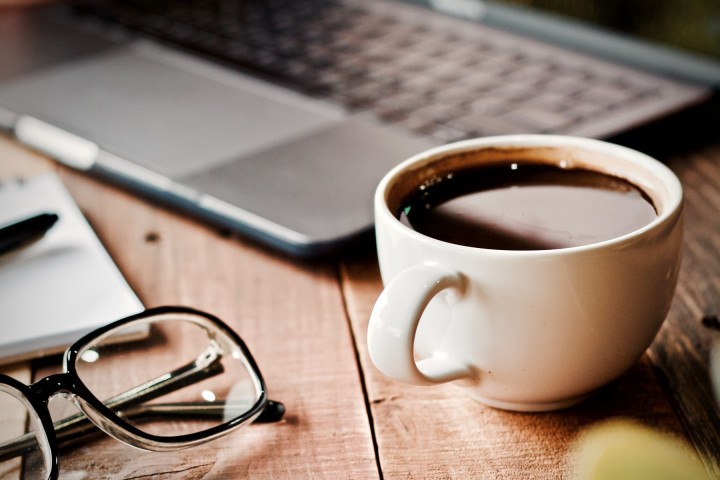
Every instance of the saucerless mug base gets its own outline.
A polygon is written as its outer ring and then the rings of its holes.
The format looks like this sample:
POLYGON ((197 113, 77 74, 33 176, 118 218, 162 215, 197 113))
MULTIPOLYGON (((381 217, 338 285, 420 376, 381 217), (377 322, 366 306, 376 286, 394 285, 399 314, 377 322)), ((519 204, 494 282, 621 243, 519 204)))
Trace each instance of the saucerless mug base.
POLYGON ((452 382, 466 390, 472 398, 491 406, 508 410, 537 411, 563 408, 578 402, 631 367, 651 344, 669 309, 677 280, 682 239, 682 189, 676 176, 661 163, 639 152, 604 142, 575 137, 520 135, 477 139, 439 147, 420 154, 400 164, 383 178, 375 194, 375 221, 379 261, 385 287, 372 312, 368 333, 369 356, 383 374, 418 386, 452 382), (638 187, 651 202, 657 214, 646 226, 598 243, 541 250, 508 250, 472 247, 444 241, 420 233, 398 219, 403 200, 415 190, 446 178, 458 169, 490 163, 511 163, 521 161, 551 165, 564 169, 583 169, 621 178, 638 187))

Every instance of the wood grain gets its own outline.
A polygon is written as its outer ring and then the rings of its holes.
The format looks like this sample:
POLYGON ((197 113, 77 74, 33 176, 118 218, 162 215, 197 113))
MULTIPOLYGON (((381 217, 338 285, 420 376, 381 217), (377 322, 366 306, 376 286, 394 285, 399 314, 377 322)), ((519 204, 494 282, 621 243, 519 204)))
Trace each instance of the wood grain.
MULTIPOLYGON (((182 304, 212 312, 234 327, 249 346, 266 379, 271 397, 286 403, 287 416, 280 424, 254 425, 222 439, 183 452, 167 454, 138 452, 105 437, 87 446, 62 453, 62 471, 71 478, 123 478, 162 473, 178 478, 227 478, 236 477, 295 478, 378 478, 377 470, 351 336, 334 266, 329 263, 305 264, 289 261, 164 209, 87 176, 60 168, 61 178, 128 281, 146 306, 182 304)), ((0 178, 32 174, 56 166, 5 139, 0 139, 0 178)), ((150 359, 137 358, 137 368, 150 359)), ((44 360, 42 372, 46 374, 48 362, 44 360)))
POLYGON ((406 385, 386 378, 372 366, 364 341, 371 307, 381 288, 377 266, 372 256, 348 261, 343 270, 349 314, 353 324, 360 354, 377 442, 380 464, 385 479, 404 478, 555 479, 568 477, 568 450, 579 432, 584 428, 606 419, 619 417, 636 420, 677 436, 684 436, 684 431, 647 357, 618 380, 600 391, 593 398, 575 407, 555 412, 527 414, 501 411, 474 402, 455 386, 421 387, 406 385))
POLYGON ((649 351, 650 357, 661 373, 691 439, 703 459, 712 478, 720 478, 720 399, 714 398, 708 371, 710 348, 720 337, 720 331, 703 326, 702 319, 720 315, 720 143, 714 143, 669 159, 668 164, 677 174, 683 184, 686 211, 683 262, 675 300, 664 325, 649 351))
POLYGON ((547 414, 517 414, 490 409, 474 403, 463 396, 462 392, 447 386, 427 388, 408 386, 386 379, 371 364, 364 343, 371 306, 382 288, 374 256, 351 259, 343 267, 344 289, 360 355, 376 438, 380 464, 385 478, 563 478, 567 475, 568 447, 583 428, 607 418, 631 418, 672 434, 688 438, 703 458, 711 478, 720 478, 720 419, 717 400, 713 397, 708 371, 709 348, 720 334, 702 326, 701 318, 720 314, 720 144, 713 144, 665 160, 676 171, 684 185, 686 200, 686 235, 683 264, 675 301, 662 330, 642 361, 622 378, 608 386, 588 402, 571 409, 547 414))
MULTIPOLYGON (((686 237, 683 264, 676 298, 665 325, 646 356, 631 370, 581 405, 557 412, 538 414, 504 412, 476 404, 454 386, 414 387, 386 379, 371 365, 364 340, 370 311, 382 287, 373 250, 346 256, 341 262, 304 263, 288 259, 147 202, 112 186, 66 169, 0 136, 0 179, 56 170, 144 305, 183 304, 210 311, 230 323, 247 342, 268 382, 271 396, 285 403, 289 413, 280 424, 255 425, 202 446, 175 453, 138 452, 106 436, 60 453, 63 478, 309 478, 438 478, 547 479, 568 478, 568 451, 580 431, 609 417, 631 418, 691 441, 702 455, 713 478, 720 478, 719 417, 707 374, 709 348, 719 333, 702 325, 701 317, 720 313, 720 144, 702 146, 667 160, 680 177, 686 189, 686 237)), ((56 358, 36 363, 37 375, 57 370, 56 358)), ((28 365, 15 367, 19 375, 31 375, 28 365)), ((137 369, 151 359, 140 357, 135 359, 137 369)))

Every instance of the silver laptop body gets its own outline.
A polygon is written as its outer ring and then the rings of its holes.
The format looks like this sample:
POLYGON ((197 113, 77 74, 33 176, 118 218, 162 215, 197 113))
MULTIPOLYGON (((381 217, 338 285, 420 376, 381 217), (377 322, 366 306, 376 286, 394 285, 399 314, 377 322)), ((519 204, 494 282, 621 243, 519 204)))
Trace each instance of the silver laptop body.
MULTIPOLYGON (((381 176, 400 161, 433 145, 480 135, 534 132, 570 134, 605 138, 706 101, 719 75, 712 64, 688 82, 667 78, 678 72, 656 75, 521 36, 478 21, 484 18, 504 23, 504 10, 477 10, 475 2, 435 2, 435 7, 470 18, 456 18, 412 5, 383 1, 338 3, 324 1, 285 20, 288 28, 300 26, 303 38, 283 37, 273 24, 258 34, 272 47, 259 46, 243 22, 239 40, 230 36, 231 22, 217 30, 196 25, 184 33, 176 20, 166 22, 155 10, 133 18, 138 2, 128 2, 98 13, 58 6, 3 11, 0 15, 0 127, 22 141, 68 165, 111 180, 144 195, 288 253, 306 257, 333 254, 372 230, 372 193, 381 176), (588 91, 576 90, 591 78, 599 80, 588 91), (196 35, 188 48, 181 35, 196 35), (336 31, 319 39, 323 28, 336 31), (392 58, 389 51, 406 47, 392 58)), ((214 12, 215 20, 250 17, 251 9, 214 12)), ((275 1, 261 7, 267 12, 275 1)), ((681 62, 677 70, 690 70, 681 62)))

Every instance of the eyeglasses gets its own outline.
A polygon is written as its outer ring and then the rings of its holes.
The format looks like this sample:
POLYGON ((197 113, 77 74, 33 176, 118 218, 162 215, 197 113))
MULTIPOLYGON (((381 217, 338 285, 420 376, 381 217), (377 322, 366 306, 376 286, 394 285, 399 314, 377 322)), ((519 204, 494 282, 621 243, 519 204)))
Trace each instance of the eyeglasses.
POLYGON ((5 426, 0 427, 0 478, 57 479, 59 442, 86 435, 96 427, 126 444, 146 450, 169 451, 190 447, 216 438, 253 421, 277 421, 284 415, 284 405, 268 399, 265 382, 247 347, 237 334, 216 317, 193 309, 181 307, 161 307, 146 311, 115 322, 86 335, 64 352, 63 373, 50 375, 29 386, 0 373, 0 402, 6 411, 11 408, 26 418, 24 432, 18 434, 5 426), (68 397, 83 412, 53 422, 48 406, 50 399, 57 395, 68 397), (137 368, 139 358, 143 360, 141 368, 137 368))

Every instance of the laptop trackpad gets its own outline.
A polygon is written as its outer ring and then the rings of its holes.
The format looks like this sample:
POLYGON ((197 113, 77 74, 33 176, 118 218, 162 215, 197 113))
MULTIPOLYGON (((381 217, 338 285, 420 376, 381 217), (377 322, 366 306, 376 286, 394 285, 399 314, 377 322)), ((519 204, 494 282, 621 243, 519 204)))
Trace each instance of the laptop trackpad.
POLYGON ((150 44, 139 43, 128 47, 115 49, 54 68, 23 76, 0 88, 0 104, 11 110, 33 116, 97 143, 102 149, 146 167, 171 178, 183 177, 274 146, 328 127, 344 116, 340 110, 327 104, 300 97, 294 93, 150 44))
POLYGON ((354 235, 371 226, 373 221, 372 203, 373 193, 382 176, 398 163, 432 146, 428 140, 410 136, 392 128, 351 116, 338 124, 305 137, 181 180, 183 184, 233 205, 237 205, 254 214, 306 236, 313 241, 331 241, 354 235))

